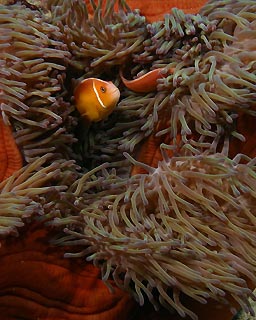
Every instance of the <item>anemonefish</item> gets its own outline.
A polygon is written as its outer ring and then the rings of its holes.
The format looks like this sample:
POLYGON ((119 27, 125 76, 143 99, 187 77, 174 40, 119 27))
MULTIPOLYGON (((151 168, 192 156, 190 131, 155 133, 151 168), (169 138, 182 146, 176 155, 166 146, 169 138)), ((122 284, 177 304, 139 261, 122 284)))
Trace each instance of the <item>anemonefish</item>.
POLYGON ((120 92, 118 88, 111 82, 104 81, 96 78, 89 78, 80 82, 76 88, 75 87, 74 95, 76 107, 83 118, 84 118, 89 122, 96 122, 100 121, 104 119, 111 114, 117 104, 120 97, 120 92))
POLYGON ((128 80, 123 76, 123 72, 121 68, 120 71, 120 76, 123 83, 129 90, 140 93, 147 93, 156 90, 158 82, 157 81, 158 79, 166 77, 174 72, 174 68, 170 68, 167 73, 164 73, 164 68, 157 68, 145 74, 144 75, 133 80, 128 80))

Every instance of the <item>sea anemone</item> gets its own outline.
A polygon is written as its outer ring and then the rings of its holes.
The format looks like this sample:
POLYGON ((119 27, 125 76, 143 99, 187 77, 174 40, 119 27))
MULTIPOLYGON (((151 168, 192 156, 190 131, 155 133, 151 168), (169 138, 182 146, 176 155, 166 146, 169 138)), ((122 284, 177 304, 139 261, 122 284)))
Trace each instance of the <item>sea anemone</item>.
MULTIPOLYGON (((232 159, 228 158, 230 143, 238 139, 245 142, 245 138, 237 128, 237 121, 245 114, 254 118, 255 84, 255 56, 250 52, 252 45, 239 44, 247 37, 251 40, 254 30, 255 6, 246 7, 242 1, 236 1, 234 14, 228 14, 229 4, 213 11, 206 6, 202 12, 209 10, 208 14, 193 16, 175 10, 161 21, 147 27, 150 37, 143 42, 143 51, 132 55, 131 66, 131 76, 142 70, 148 72, 150 67, 175 68, 174 74, 159 80, 157 93, 139 94, 125 89, 121 92, 123 97, 116 110, 108 120, 92 128, 89 135, 86 155, 93 169, 70 187, 69 192, 75 196, 74 204, 78 215, 53 221, 57 226, 66 225, 65 236, 56 242, 75 246, 82 245, 86 247, 83 251, 65 255, 69 257, 85 256, 102 269, 103 281, 112 276, 118 286, 132 292, 141 305, 146 297, 157 307, 157 299, 161 304, 173 307, 182 316, 188 315, 194 319, 198 318, 180 302, 179 295, 183 293, 202 303, 212 298, 225 303, 230 296, 247 311, 252 311, 247 300, 255 283, 255 265, 254 261, 255 241, 255 195, 254 191, 255 177, 255 161, 244 155, 238 155, 232 159), (137 161, 126 152, 140 158, 141 145, 149 136, 162 137, 170 143, 161 145, 161 160, 153 167, 146 163, 137 161), (133 166, 141 167, 145 173, 129 176, 133 166)), ((151 152, 149 145, 145 152, 151 152)))
MULTIPOLYGON (((162 67, 165 73, 170 67, 174 68, 175 72, 167 77, 158 80, 158 91, 144 95, 126 90, 122 92, 123 97, 118 106, 116 112, 110 120, 90 132, 90 148, 88 148, 88 156, 96 166, 100 164, 99 159, 109 161, 114 155, 119 156, 121 151, 136 153, 140 148, 141 142, 151 135, 164 139, 168 135, 171 142, 178 148, 186 149, 188 153, 199 154, 204 151, 212 153, 222 151, 228 155, 230 139, 233 137, 238 140, 245 141, 244 137, 236 128, 237 117, 247 113, 255 117, 254 103, 255 99, 255 64, 254 43, 249 40, 253 37, 255 25, 255 12, 254 7, 249 7, 248 11, 244 9, 244 3, 238 1, 234 6, 237 15, 227 13, 230 8, 228 4, 221 9, 215 8, 213 13, 206 15, 185 15, 182 11, 174 10, 172 14, 167 14, 165 20, 148 25, 149 36, 143 43, 144 48, 142 52, 134 54, 130 67, 130 72, 133 76, 138 72, 146 72, 152 69, 162 67), (101 156, 101 150, 104 150, 104 156, 101 156)), ((207 5, 204 10, 212 12, 207 5)))
MULTIPOLYGON (((73 110, 70 103, 64 101, 65 89, 63 84, 67 62, 70 54, 58 28, 48 23, 47 19, 35 8, 28 8, 24 5, 13 4, 11 5, 1 6, 0 25, 0 42, 1 50, 0 54, 1 74, 0 80, 1 102, 0 106, 3 125, 13 127, 13 133, 18 149, 14 161, 22 158, 25 167, 0 184, 1 196, 3 205, 1 210, 1 233, 6 235, 17 232, 16 226, 23 226, 22 218, 29 222, 28 216, 41 214, 56 213, 52 200, 61 196, 61 192, 66 188, 64 182, 69 177, 71 182, 77 175, 73 169, 72 150, 68 145, 76 140, 69 129, 77 122, 69 115, 73 110), (49 195, 55 190, 52 194, 53 198, 49 195)), ((6 158, 8 164, 12 159, 6 158)), ((0 152, 6 152, 6 148, 0 152)))
POLYGON ((30 221, 47 219, 47 225, 61 233, 52 242, 59 245, 69 245, 71 252, 65 257, 84 257, 101 268, 104 283, 112 277, 118 287, 129 291, 142 306, 147 297, 157 310, 159 304, 175 309, 182 317, 189 315, 193 320, 198 317, 182 303, 180 296, 184 294, 202 303, 212 298, 225 304, 231 296, 245 311, 252 312, 248 298, 253 297, 252 290, 256 283, 255 264, 256 231, 255 208, 256 167, 254 158, 239 152, 230 157, 230 144, 246 142, 247 137, 240 129, 239 122, 244 116, 255 119, 255 45, 252 40, 254 36, 256 11, 252 0, 211 1, 198 15, 186 14, 176 9, 166 15, 162 21, 149 24, 139 11, 132 11, 124 1, 90 2, 91 7, 78 0, 49 0, 40 7, 14 1, 1 7, 0 24, 0 72, 1 112, 4 123, 12 126, 16 143, 24 159, 24 167, 0 184, 0 233, 5 236, 10 233, 17 234, 17 228, 30 221), (105 120, 86 128, 75 109, 73 91, 77 82, 91 76, 113 81, 121 90, 121 100, 114 112, 105 120), (146 94, 132 92, 121 83, 120 70, 124 70, 132 78, 156 68, 162 68, 163 73, 174 67, 174 73, 158 80, 157 90, 146 94), (148 154, 157 148, 159 157, 153 160, 148 154), (157 146, 148 142, 158 140, 157 146))
POLYGON ((17 228, 23 226, 25 221, 30 221, 31 216, 42 215, 46 218, 53 215, 59 216, 63 210, 63 206, 61 200, 67 188, 67 181, 72 181, 77 176, 75 172, 77 168, 72 160, 68 162, 56 159, 52 154, 47 154, 42 157, 25 166, 21 169, 17 171, 10 177, 4 180, 0 183, 0 232, 1 236, 11 235, 18 235, 17 228), (51 161, 50 165, 46 166, 44 164, 51 161))
POLYGON ((23 165, 23 160, 12 133, 12 129, 11 126, 4 124, 4 123, 1 116, 0 119, 0 151, 1 149, 0 156, 0 181, 1 181, 7 178, 12 175, 15 171, 19 170, 23 165))
POLYGON ((12 123, 15 131, 16 142, 21 149, 24 156, 25 162, 31 162, 36 158, 54 150, 60 145, 61 140, 63 140, 62 148, 68 149, 64 146, 73 139, 66 135, 66 123, 63 125, 72 110, 69 103, 65 103, 61 95, 65 94, 63 84, 67 60, 70 55, 66 45, 61 41, 62 35, 58 28, 48 23, 39 11, 30 9, 18 4, 7 6, 2 6, 0 21, 1 43, 2 49, 0 54, 1 68, 0 88, 2 92, 1 97, 1 113, 5 123, 12 123), (58 139, 56 144, 54 136, 58 139), (47 147, 44 141, 47 140, 47 147))
POLYGON ((114 11, 114 7, 117 1, 107 1, 104 6, 100 0, 97 5, 94 1, 90 1, 91 5, 86 6, 82 1, 73 0, 71 1, 55 0, 47 1, 47 6, 50 10, 50 22, 59 27, 64 36, 64 41, 67 45, 72 55, 70 62, 73 74, 79 71, 88 76, 93 73, 94 78, 96 75, 109 74, 111 68, 124 64, 131 55, 141 50, 143 42, 147 34, 145 17, 141 16, 138 11, 132 11, 123 0, 118 2, 118 15, 114 11))
MULTIPOLYGON (((80 212, 77 223, 78 231, 64 229, 68 236, 60 240, 69 245, 85 245, 86 249, 76 254, 66 254, 67 258, 85 256, 87 260, 102 268, 103 281, 107 281, 111 274, 119 287, 129 290, 132 282, 133 293, 139 303, 144 305, 144 293, 157 309, 156 298, 152 292, 155 287, 159 295, 159 300, 162 304, 171 306, 177 310, 182 317, 187 314, 194 319, 198 318, 181 304, 179 297, 180 291, 204 304, 208 298, 225 301, 225 295, 231 295, 247 311, 251 311, 246 299, 253 293, 248 287, 246 279, 255 283, 255 232, 256 222, 254 214, 256 195, 254 191, 256 173, 255 162, 240 155, 231 160, 219 153, 208 156, 201 155, 191 156, 167 157, 155 168, 139 164, 127 154, 128 159, 135 165, 140 165, 149 173, 132 176, 129 180, 115 176, 115 172, 99 168, 99 178, 92 172, 74 183, 69 191, 77 197, 75 205, 80 212), (172 294, 168 295, 168 288, 172 288, 172 294), (239 163, 243 159, 247 164, 239 163)), ((55 220, 56 225, 61 221, 55 220)))

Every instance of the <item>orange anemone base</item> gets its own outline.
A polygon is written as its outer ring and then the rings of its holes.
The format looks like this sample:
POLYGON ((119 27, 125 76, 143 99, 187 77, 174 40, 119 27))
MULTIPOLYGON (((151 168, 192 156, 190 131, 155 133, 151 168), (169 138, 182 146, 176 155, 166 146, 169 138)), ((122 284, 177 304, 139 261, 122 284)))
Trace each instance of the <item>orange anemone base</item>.
POLYGON ((3 121, 2 117, 0 115, 0 182, 4 180, 10 176, 16 171, 22 168, 23 164, 23 159, 14 139, 11 126, 5 124, 3 121))
MULTIPOLYGON (((8 239, 3 242, 0 251, 1 262, 0 267, 0 320, 15 320, 20 319, 33 320, 37 319, 44 320, 180 320, 184 319, 177 315, 170 315, 168 311, 163 309, 156 313, 150 304, 140 308, 128 294, 115 287, 114 283, 110 282, 115 289, 112 294, 101 280, 99 269, 81 259, 66 259, 62 257, 68 249, 64 247, 54 247, 49 244, 49 240, 53 235, 40 224, 33 224, 21 233, 18 239, 8 239)), ((200 320, 231 320, 232 316, 228 308, 213 301, 209 301, 205 306, 191 299, 187 299, 184 304, 198 314, 200 320)))
POLYGON ((58 247, 58 248, 50 246, 49 241, 52 236, 40 225, 29 226, 29 230, 23 230, 18 239, 9 239, 5 241, 0 249, 0 257, 1 261, 0 268, 0 320, 15 320, 19 319, 33 320, 38 319, 43 320, 94 320, 121 319, 126 320, 134 307, 135 303, 127 294, 115 287, 114 293, 111 293, 105 284, 101 281, 99 269, 81 259, 67 259, 63 258, 64 253, 67 248, 58 247))

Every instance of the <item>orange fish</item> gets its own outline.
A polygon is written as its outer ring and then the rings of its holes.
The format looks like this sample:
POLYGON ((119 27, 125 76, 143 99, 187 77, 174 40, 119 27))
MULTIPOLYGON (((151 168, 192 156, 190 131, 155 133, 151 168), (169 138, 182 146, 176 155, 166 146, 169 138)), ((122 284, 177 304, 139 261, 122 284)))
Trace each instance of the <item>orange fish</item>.
POLYGON ((133 80, 127 80, 123 75, 123 73, 121 69, 120 72, 120 76, 122 81, 127 88, 132 91, 142 93, 146 93, 151 92, 156 90, 158 82, 157 81, 158 79, 166 77, 174 72, 174 68, 170 68, 167 73, 164 73, 164 68, 157 68, 145 74, 144 75, 133 80))
POLYGON ((111 82, 104 81, 96 78, 89 78, 80 82, 76 88, 74 92, 76 107, 80 113, 83 118, 90 122, 97 122, 102 120, 109 116, 112 112, 117 104, 120 97, 120 92, 118 88, 111 82))

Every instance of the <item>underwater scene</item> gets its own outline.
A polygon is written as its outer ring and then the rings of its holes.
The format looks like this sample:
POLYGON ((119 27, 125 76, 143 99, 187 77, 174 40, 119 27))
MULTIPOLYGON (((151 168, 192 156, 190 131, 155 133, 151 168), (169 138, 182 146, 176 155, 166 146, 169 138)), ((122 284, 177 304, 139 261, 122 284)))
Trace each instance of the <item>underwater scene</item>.
POLYGON ((256 253, 256 2, 252 0, 161 0, 27 0, 0 0, 0 237, 0 319, 5 320, 183 320, 250 320, 255 319, 256 253))

